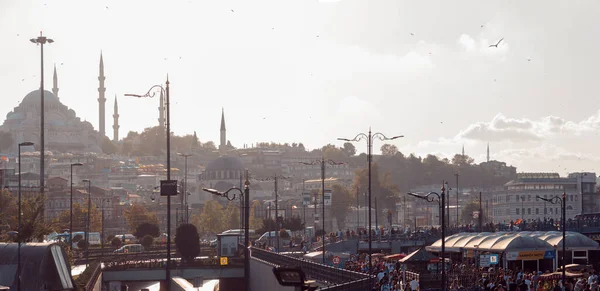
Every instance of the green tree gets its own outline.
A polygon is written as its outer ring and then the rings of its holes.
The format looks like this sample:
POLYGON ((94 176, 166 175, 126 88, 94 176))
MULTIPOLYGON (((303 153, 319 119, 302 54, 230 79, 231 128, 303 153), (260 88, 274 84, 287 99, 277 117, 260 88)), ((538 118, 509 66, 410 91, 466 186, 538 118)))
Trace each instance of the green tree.
POLYGON ((154 238, 150 235, 146 235, 141 239, 141 243, 142 245, 145 249, 149 249, 152 245, 154 241, 154 238))
POLYGON ((380 149, 381 150, 381 154, 385 156, 393 156, 399 153, 397 146, 396 146, 392 144, 383 144, 380 149))
POLYGON ((351 195, 347 188, 343 187, 344 186, 335 183, 332 187, 332 203, 331 210, 333 215, 336 219, 340 229, 345 229, 345 222, 348 211, 351 204, 351 195))
POLYGON ((200 215, 195 220, 198 226, 202 233, 210 233, 214 234, 222 232, 224 229, 224 225, 222 220, 224 209, 218 201, 214 200, 208 200, 204 206, 200 215))
POLYGON ((158 237, 160 236, 160 232, 158 224, 154 224, 146 222, 139 224, 136 228, 135 232, 133 234, 139 239, 140 239, 146 236, 154 237, 158 237))
POLYGON ((183 260, 190 262, 200 253, 200 240, 199 235, 197 229, 193 224, 188 224, 186 223, 179 226, 176 231, 175 243, 178 251, 181 255, 183 260))
POLYGON ((34 240, 43 241, 44 236, 52 232, 55 228, 52 221, 44 220, 43 218, 44 204, 46 200, 40 195, 33 195, 33 196, 22 199, 22 209, 21 230, 22 228, 21 237, 22 241, 30 241, 34 240))
MULTIPOLYGON (((395 216, 396 210, 395 204, 399 198, 398 197, 398 187, 392 182, 392 178, 390 174, 380 175, 379 165, 373 162, 371 172, 371 190, 374 208, 374 203, 375 197, 377 197, 378 203, 378 208, 376 214, 381 222, 385 221, 383 216, 384 210, 391 210, 395 216)), ((360 192, 367 192, 369 179, 368 170, 363 168, 357 171, 354 178, 352 189, 360 188, 360 192)), ((355 194, 351 196, 352 201, 356 201, 356 196, 355 194)))
MULTIPOLYGON (((85 231, 87 227, 87 219, 88 215, 87 206, 87 202, 84 206, 78 203, 73 203, 73 232, 80 231, 85 231)), ((102 226, 101 215, 100 211, 92 204, 91 208, 91 232, 97 232, 101 231, 102 226)), ((62 211, 54 221, 56 228, 60 230, 70 228, 70 210, 62 211)))
POLYGON ((146 223, 158 225, 159 223, 157 216, 154 212, 150 212, 142 205, 138 204, 134 204, 124 211, 123 214, 125 217, 129 226, 129 231, 134 233, 140 224, 146 223))
POLYGON ((0 151, 5 151, 10 149, 13 145, 14 141, 12 137, 12 134, 9 132, 0 131, 0 151))
POLYGON ((356 153, 356 149, 353 143, 349 142, 345 142, 342 149, 344 153, 348 156, 354 156, 356 153))
POLYGON ((250 217, 250 228, 256 230, 258 230, 262 228, 262 222, 260 218, 257 218, 255 213, 257 208, 260 207, 260 203, 258 200, 254 200, 252 203, 249 215, 250 217))
POLYGON ((0 190, 0 227, 4 227, 10 229, 17 225, 17 200, 9 191, 5 190, 0 190))
POLYGON ((239 201, 235 200, 236 201, 229 201, 225 210, 222 215, 223 215, 222 220, 224 224, 224 228, 227 229, 235 229, 240 228, 240 220, 239 201))
POLYGON ((471 165, 474 163, 474 159, 468 156, 469 155, 456 154, 452 159, 452 164, 459 166, 464 166, 471 165))
POLYGON ((299 216, 292 216, 292 217, 284 219, 282 224, 284 229, 287 229, 293 232, 303 230, 304 228, 304 224, 299 216))
POLYGON ((100 146, 104 154, 110 155, 113 154, 118 153, 119 149, 117 145, 107 137, 105 136, 103 136, 101 141, 100 146))

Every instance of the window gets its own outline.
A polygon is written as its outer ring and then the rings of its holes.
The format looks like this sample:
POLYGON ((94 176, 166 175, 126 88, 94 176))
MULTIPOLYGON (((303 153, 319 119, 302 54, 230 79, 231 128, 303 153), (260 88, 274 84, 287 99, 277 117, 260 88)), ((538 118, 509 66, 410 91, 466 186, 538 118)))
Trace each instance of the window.
POLYGON ((531 195, 528 195, 528 201, 532 201, 531 195))
POLYGON ((537 208, 535 209, 536 215, 539 215, 539 208, 537 208))
POLYGON ((526 209, 529 211, 527 211, 529 216, 530 214, 531 216, 531 208, 526 209))
POLYGON ((550 213, 552 216, 553 212, 553 208, 549 208, 550 209, 550 213))
POLYGON ((519 215, 520 214, 520 210, 518 207, 516 210, 516 214, 519 215))

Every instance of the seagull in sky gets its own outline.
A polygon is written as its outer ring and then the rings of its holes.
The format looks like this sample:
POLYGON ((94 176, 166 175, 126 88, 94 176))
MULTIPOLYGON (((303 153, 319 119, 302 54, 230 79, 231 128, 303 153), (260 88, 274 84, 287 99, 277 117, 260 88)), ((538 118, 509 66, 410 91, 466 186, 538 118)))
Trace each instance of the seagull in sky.
POLYGON ((503 41, 504 38, 500 39, 496 44, 489 45, 489 47, 496 47, 497 48, 499 44, 503 41))
POLYGON ((231 12, 234 12, 233 8, 232 10, 231 8, 231 12))
POLYGON ((409 34, 412 36, 414 36, 414 34, 412 33, 409 34))

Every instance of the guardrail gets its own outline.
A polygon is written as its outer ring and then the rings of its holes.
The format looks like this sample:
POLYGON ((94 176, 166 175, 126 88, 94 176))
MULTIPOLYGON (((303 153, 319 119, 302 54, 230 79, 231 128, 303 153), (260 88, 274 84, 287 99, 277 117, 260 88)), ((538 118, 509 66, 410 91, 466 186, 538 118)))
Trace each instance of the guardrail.
MULTIPOLYGON (((161 269, 165 268, 167 263, 165 258, 154 258, 150 259, 146 258, 125 258, 115 261, 105 262, 104 267, 104 271, 121 271, 135 269, 161 269)), ((217 267, 224 268, 244 268, 244 263, 243 258, 229 258, 227 265, 221 265, 218 257, 213 257, 211 258, 197 258, 192 261, 182 261, 177 258, 172 259, 171 264, 171 269, 194 268, 213 268, 217 267)))
POLYGON ((97 281, 99 278, 102 271, 102 267, 101 264, 97 264, 94 269, 89 281, 87 283, 85 287, 85 290, 93 290, 93 287, 96 285, 97 281))
POLYGON ((375 283, 376 277, 365 274, 332 267, 305 260, 278 254, 255 248, 251 248, 251 256, 277 266, 294 266, 302 268, 308 278, 330 285, 320 290, 333 290, 331 291, 344 290, 355 291, 371 290, 375 283))

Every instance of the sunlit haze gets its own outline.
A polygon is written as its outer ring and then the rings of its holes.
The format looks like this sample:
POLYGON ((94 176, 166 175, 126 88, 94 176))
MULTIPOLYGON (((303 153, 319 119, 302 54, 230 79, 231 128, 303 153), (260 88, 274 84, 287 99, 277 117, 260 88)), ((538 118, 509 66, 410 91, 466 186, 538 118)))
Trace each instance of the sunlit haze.
MULTIPOLYGON (((7 1, 0 1, 0 85, 3 89, 0 115, 2 119, 30 92, 39 88, 40 50, 28 40, 42 32, 56 42, 45 46, 45 89, 51 90, 53 66, 57 69, 61 102, 76 111, 78 116, 98 127, 98 64, 102 51, 106 78, 106 128, 112 127, 112 106, 116 94, 120 111, 120 136, 158 124, 158 99, 140 99, 123 96, 127 93, 143 94, 153 85, 165 82, 168 73, 171 84, 171 130, 179 135, 197 132, 200 141, 218 141, 220 114, 224 107, 229 140, 237 147, 262 141, 303 142, 309 150, 330 143, 341 145, 337 137, 351 137, 370 128, 386 134, 406 136, 393 142, 405 154, 452 156, 463 148, 477 162, 484 161, 488 142, 492 159, 504 161, 521 171, 568 172, 597 170, 600 126, 596 81, 600 58, 600 43, 594 39, 600 29, 600 22, 596 21, 600 5, 599 1, 315 1, 7 1), (488 47, 503 38, 498 47, 488 47)), ((358 151, 366 151, 365 143, 357 144, 358 151)))

